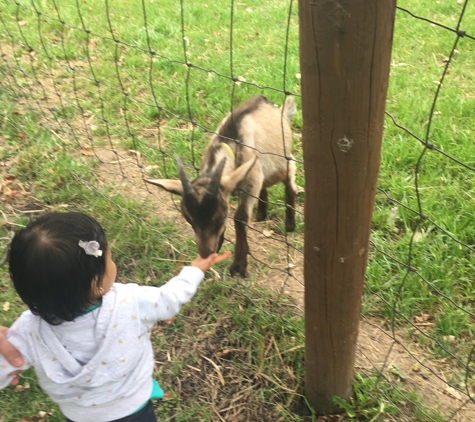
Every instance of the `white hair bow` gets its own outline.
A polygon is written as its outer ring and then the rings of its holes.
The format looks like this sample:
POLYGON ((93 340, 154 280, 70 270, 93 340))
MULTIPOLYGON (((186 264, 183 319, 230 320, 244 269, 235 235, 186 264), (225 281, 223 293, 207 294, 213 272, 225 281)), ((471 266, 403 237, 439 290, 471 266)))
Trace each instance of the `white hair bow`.
POLYGON ((79 246, 84 249, 84 250, 87 255, 91 255, 97 257, 102 256, 103 252, 100 248, 100 246, 98 242, 93 240, 94 241, 83 241, 79 240, 79 246))

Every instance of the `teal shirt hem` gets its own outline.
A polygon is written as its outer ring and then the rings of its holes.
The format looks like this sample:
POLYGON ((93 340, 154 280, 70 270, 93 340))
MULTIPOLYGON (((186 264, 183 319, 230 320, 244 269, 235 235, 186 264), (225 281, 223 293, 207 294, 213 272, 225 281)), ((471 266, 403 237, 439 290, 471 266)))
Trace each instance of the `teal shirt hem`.
MULTIPOLYGON (((140 411, 147 405, 150 399, 160 399, 164 396, 164 392, 161 388, 158 383, 155 379, 152 379, 152 391, 149 400, 147 400, 143 405, 134 412, 132 414, 138 413, 140 411)), ((82 313, 85 314, 91 312, 96 309, 102 305, 102 299, 100 299, 97 303, 85 309, 84 309, 82 313)))
POLYGON ((152 391, 150 397, 150 399, 145 402, 141 407, 131 414, 139 413, 138 412, 140 411, 147 405, 149 400, 152 399, 160 399, 164 396, 164 392, 161 388, 158 383, 155 379, 152 379, 153 387, 152 386, 152 391))

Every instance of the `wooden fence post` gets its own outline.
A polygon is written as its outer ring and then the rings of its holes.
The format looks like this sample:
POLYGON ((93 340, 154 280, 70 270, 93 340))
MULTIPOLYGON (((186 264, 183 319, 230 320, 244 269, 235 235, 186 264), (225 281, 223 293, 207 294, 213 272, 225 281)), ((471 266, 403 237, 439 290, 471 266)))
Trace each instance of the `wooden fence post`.
POLYGON ((305 394, 309 403, 319 415, 338 412, 332 401, 333 395, 348 399, 351 395, 357 337, 373 207, 379 167, 385 105, 389 74, 396 0, 299 0, 301 83, 302 87, 303 137, 304 160, 306 176, 305 203, 305 240, 304 255, 306 340, 305 359, 305 394))

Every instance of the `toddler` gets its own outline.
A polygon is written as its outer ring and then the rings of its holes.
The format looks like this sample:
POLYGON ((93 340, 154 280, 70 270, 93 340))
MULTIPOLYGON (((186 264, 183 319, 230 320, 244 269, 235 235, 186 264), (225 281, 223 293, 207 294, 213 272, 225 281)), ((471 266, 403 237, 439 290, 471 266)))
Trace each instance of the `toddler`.
POLYGON ((169 319, 178 313, 182 305, 191 299, 209 267, 227 258, 231 253, 213 254, 205 259, 199 257, 161 288, 115 283, 117 270, 103 229, 92 217, 81 213, 49 213, 35 220, 16 234, 12 241, 9 257, 10 275, 16 290, 29 309, 18 318, 8 332, 8 339, 20 352, 26 361, 21 368, 14 367, 0 354, 0 389, 6 387, 12 380, 11 372, 33 366, 41 386, 60 407, 67 421, 82 422, 116 421, 125 422, 151 422, 156 420, 150 398, 162 398, 163 392, 153 377, 154 358, 149 333, 155 321, 169 319))

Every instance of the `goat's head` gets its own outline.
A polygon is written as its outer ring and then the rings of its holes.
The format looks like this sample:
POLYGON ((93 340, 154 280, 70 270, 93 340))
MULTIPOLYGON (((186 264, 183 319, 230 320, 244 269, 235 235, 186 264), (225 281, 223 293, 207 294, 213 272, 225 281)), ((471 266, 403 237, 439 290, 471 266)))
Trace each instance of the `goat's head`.
POLYGON ((216 167, 213 173, 204 173, 194 180, 190 182, 180 158, 176 156, 180 176, 180 180, 170 179, 145 179, 146 182, 156 185, 169 192, 182 196, 181 205, 181 213, 194 230, 196 243, 200 256, 206 258, 211 254, 219 251, 223 242, 229 208, 229 197, 241 181, 245 178, 257 159, 256 157, 248 161, 229 173, 223 176, 223 170, 227 158, 222 159, 216 167))

